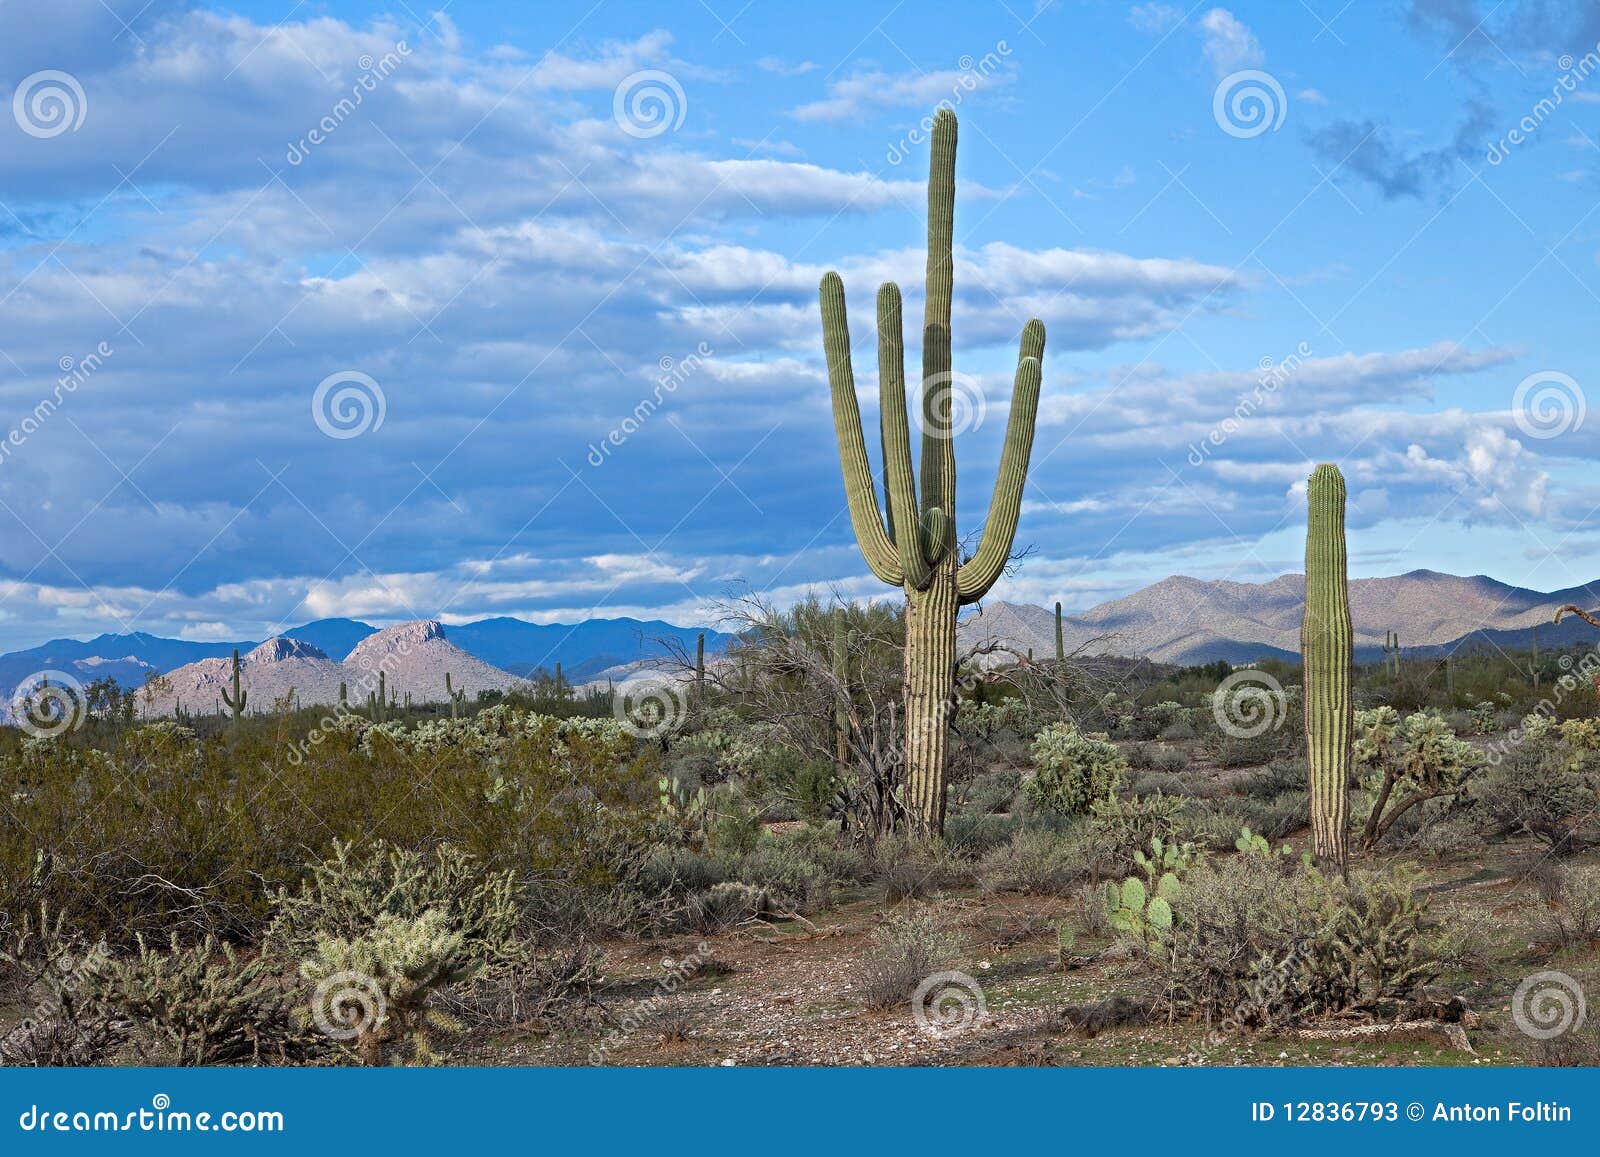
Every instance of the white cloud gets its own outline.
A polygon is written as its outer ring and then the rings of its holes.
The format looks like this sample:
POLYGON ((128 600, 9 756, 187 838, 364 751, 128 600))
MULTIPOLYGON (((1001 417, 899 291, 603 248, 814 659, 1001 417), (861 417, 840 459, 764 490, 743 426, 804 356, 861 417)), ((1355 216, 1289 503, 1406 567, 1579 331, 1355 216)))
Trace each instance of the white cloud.
POLYGON ((1265 55, 1253 32, 1226 9, 1218 7, 1206 12, 1200 22, 1204 55, 1219 78, 1242 69, 1258 68, 1265 63, 1265 55))

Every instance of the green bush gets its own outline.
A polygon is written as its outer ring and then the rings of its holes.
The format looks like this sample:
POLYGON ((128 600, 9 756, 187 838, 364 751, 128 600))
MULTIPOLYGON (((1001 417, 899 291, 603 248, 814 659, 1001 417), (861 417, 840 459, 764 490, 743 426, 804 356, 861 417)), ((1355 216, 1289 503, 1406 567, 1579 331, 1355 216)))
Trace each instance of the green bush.
POLYGON ((909 1000, 921 982, 947 964, 954 955, 956 944, 932 909, 922 908, 894 913, 871 933, 856 963, 852 990, 868 1009, 891 1009, 909 1000))

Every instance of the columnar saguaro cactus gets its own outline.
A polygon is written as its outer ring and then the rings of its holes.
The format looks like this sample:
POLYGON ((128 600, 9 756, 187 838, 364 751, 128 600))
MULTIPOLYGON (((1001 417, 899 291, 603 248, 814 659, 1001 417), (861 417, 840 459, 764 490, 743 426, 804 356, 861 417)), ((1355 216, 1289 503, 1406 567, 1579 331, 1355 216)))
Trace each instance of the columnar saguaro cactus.
POLYGON ((1309 480, 1305 604, 1301 638, 1312 830, 1316 857, 1322 865, 1344 871, 1347 863, 1347 789, 1353 707, 1350 684, 1352 632, 1348 593, 1345 523, 1346 486, 1338 467, 1324 463, 1316 467, 1309 480))
POLYGON ((904 587, 906 641, 904 651, 905 778, 903 804, 912 827, 926 837, 943 833, 948 736, 955 681, 955 630, 958 607, 981 599, 1003 572, 1012 548, 1034 433, 1046 330, 1037 318, 1024 327, 1001 463, 987 519, 976 553, 964 562, 958 556, 955 520, 956 480, 953 441, 957 402, 951 370, 951 305, 956 117, 946 108, 935 117, 931 140, 928 238, 923 343, 920 500, 911 459, 907 415, 900 289, 892 282, 880 287, 877 304, 881 437, 887 510, 881 512, 866 449, 852 367, 844 289, 838 273, 828 272, 819 287, 824 343, 846 496, 854 532, 868 566, 882 582, 904 587))
POLYGON ((703 703, 705 698, 705 636, 702 632, 697 635, 696 662, 696 698, 703 703))
POLYGON ((1531 643, 1532 657, 1530 667, 1531 682, 1534 690, 1538 690, 1540 683, 1540 663, 1537 630, 1537 623, 1531 629, 1531 643))
POLYGON ((232 654, 231 697, 227 687, 223 688, 221 693, 223 702, 230 708, 235 725, 239 722, 246 706, 248 697, 247 691, 241 686, 239 651, 235 648, 232 654))
POLYGON ((464 688, 460 689, 453 688, 451 674, 446 671, 444 683, 450 705, 451 717, 453 721, 459 718, 459 711, 464 702, 466 693, 464 688))
POLYGON ((1064 650, 1062 605, 1058 600, 1055 604, 1055 660, 1058 665, 1064 664, 1065 656, 1064 650))

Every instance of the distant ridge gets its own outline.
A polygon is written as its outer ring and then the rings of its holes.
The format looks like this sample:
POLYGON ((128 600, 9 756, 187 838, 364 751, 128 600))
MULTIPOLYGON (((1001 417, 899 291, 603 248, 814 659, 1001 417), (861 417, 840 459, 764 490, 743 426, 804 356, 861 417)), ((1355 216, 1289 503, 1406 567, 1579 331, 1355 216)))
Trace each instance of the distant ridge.
MULTIPOLYGON (((1063 635, 1066 649, 1151 658, 1184 666, 1222 660, 1238 664, 1273 657, 1298 661, 1304 575, 1288 574, 1261 584, 1172 576, 1125 597, 1064 618, 1063 635)), ((1572 602, 1588 609, 1600 604, 1600 582, 1545 593, 1516 587, 1482 575, 1465 577, 1418 569, 1400 576, 1351 580, 1350 597, 1357 658, 1365 662, 1380 654, 1386 631, 1397 631, 1404 651, 1421 654, 1476 647, 1526 648, 1537 625, 1541 645, 1600 638, 1600 632, 1580 622, 1551 623, 1555 608, 1572 602)), ((1054 614, 1044 607, 991 602, 959 624, 958 632, 966 647, 993 641, 1044 658, 1054 654, 1054 614)))

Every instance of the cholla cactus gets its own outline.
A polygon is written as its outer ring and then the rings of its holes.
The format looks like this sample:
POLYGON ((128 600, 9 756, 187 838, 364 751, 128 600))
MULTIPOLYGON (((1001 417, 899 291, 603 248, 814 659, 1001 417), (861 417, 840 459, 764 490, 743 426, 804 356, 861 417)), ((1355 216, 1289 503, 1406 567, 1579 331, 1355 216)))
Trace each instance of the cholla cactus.
POLYGON ((912 466, 907 418, 900 289, 893 282, 881 285, 877 301, 881 437, 887 510, 881 510, 866 448, 852 367, 844 289, 839 275, 830 271, 819 286, 824 342, 845 491, 854 532, 868 566, 880 581, 904 588, 906 641, 904 647, 905 805, 912 827, 924 837, 943 833, 950 716, 955 692, 957 615, 960 606, 979 601, 1001 575, 1011 553, 1033 440, 1045 336, 1043 324, 1034 318, 1024 328, 999 473, 977 554, 962 562, 956 532, 955 411, 960 403, 951 370, 951 316, 956 118, 949 109, 937 112, 931 135, 927 270, 923 346, 920 482, 912 466))
POLYGON ((1405 812, 1427 800, 1457 793, 1463 785, 1468 774, 1483 761, 1477 749, 1459 739, 1440 716, 1428 710, 1412 714, 1381 743, 1364 738, 1360 749, 1364 759, 1383 762, 1375 764, 1382 773, 1375 799, 1362 834, 1362 847, 1371 848, 1405 812), (1403 795, 1395 797, 1397 787, 1403 795))
POLYGON ((340 1038, 352 1040, 354 1051, 364 1065, 382 1064, 386 1045, 402 1041, 411 1045, 413 1063, 428 1064, 437 1059, 430 1038, 430 1029, 459 1030, 454 1020, 428 1007, 428 1000, 437 989, 469 979, 480 965, 464 953, 462 931, 450 927, 450 919, 442 909, 432 909, 413 919, 383 912, 367 935, 356 938, 328 938, 319 942, 313 955, 301 963, 301 975, 318 986, 312 1011, 320 1026, 331 1025, 340 1038))

